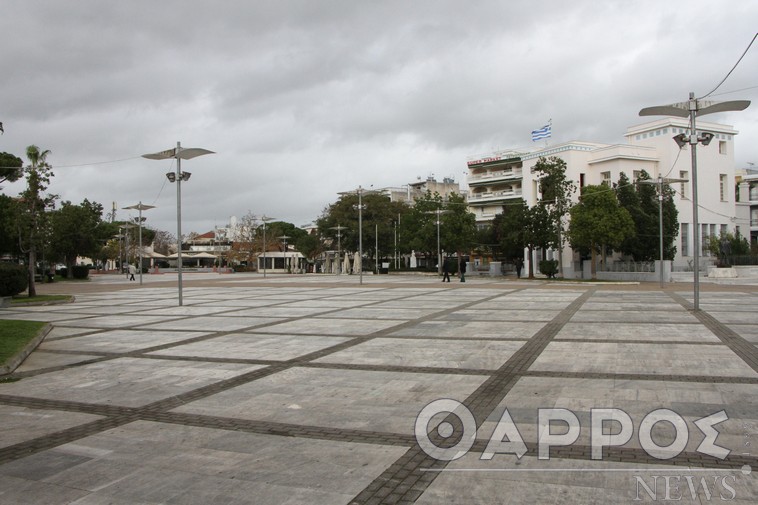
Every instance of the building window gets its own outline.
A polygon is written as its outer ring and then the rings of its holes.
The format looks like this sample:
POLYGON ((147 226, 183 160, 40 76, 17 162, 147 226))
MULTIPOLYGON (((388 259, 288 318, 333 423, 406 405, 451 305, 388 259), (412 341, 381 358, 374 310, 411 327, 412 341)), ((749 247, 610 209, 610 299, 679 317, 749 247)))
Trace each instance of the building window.
POLYGON ((580 173, 580 179, 579 184, 580 190, 584 187, 585 183, 585 175, 584 173, 580 173))
POLYGON ((727 201, 727 175, 725 174, 720 174, 719 178, 720 182, 720 200, 723 202, 727 201))
POLYGON ((681 236, 681 246, 680 248, 682 256, 689 256, 688 239, 689 241, 688 232, 688 223, 681 223, 680 238, 681 236))
POLYGON ((701 254, 704 256, 710 256, 708 245, 709 241, 708 229, 709 231, 709 224, 701 224, 701 239, 700 243, 701 247, 701 254))
POLYGON ((725 224, 721 224, 720 227, 720 236, 725 236, 728 232, 727 225, 725 224))
POLYGON ((641 171, 637 170, 634 170, 633 173, 633 179, 631 180, 635 181, 639 180, 641 176, 641 171))
POLYGON ((607 172, 603 172, 601 173, 602 181, 601 183, 606 185, 610 187, 611 185, 611 172, 609 171, 607 172))
POLYGON ((725 141, 719 141, 719 154, 725 155, 726 153, 727 155, 727 142, 725 141))
MULTIPOLYGON (((680 195, 682 199, 688 199, 688 188, 689 182, 680 182, 680 195)), ((679 178, 688 180, 689 176, 687 171, 679 171, 679 178)))

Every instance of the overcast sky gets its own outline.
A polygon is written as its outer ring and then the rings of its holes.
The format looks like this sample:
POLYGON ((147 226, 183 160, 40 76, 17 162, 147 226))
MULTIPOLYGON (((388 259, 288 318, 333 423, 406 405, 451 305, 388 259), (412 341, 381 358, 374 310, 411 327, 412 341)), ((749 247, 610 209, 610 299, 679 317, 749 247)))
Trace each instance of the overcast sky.
MULTIPOLYGON (((465 184, 466 157, 506 148, 533 149, 530 132, 553 119, 552 144, 573 140, 622 143, 626 127, 646 121, 637 114, 642 107, 685 101, 692 90, 699 97, 711 91, 734 65, 758 29, 758 2, 741 0, 543 1, 301 0, 71 1, 3 0, 0 6, 0 117, 5 129, 0 149, 25 159, 26 145, 52 150, 48 159, 56 172, 49 191, 78 204, 85 198, 119 208, 141 202, 158 207, 145 214, 149 225, 176 233, 176 189, 163 175, 173 168, 172 161, 149 161, 139 155, 181 146, 206 148, 218 153, 184 162, 181 168, 194 174, 182 188, 183 232, 206 232, 250 211, 302 225, 316 219, 340 191, 363 187, 400 186, 426 176, 452 177, 465 184)), ((737 169, 758 161, 758 41, 712 98, 717 100, 752 99, 747 111, 708 116, 707 120, 732 124, 740 133, 736 138, 737 169)), ((21 183, 4 184, 3 194, 17 195, 21 183)), ((117 219, 127 219, 129 211, 118 210, 117 219)))

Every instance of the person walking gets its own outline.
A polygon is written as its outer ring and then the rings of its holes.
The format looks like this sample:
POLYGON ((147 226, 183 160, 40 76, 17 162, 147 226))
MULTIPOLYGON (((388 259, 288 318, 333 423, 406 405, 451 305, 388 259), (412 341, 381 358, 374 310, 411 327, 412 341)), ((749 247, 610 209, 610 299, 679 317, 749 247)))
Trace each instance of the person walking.
POLYGON ((128 268, 129 274, 129 280, 131 281, 135 281, 135 277, 136 269, 134 265, 130 264, 128 268))
POLYGON ((460 264, 460 282, 465 282, 466 264, 466 260, 464 259, 463 258, 460 264))
POLYGON ((515 265, 517 276, 517 278, 520 278, 522 269, 523 267, 523 259, 521 258, 516 258, 515 261, 515 265))
POLYGON ((448 261, 447 260, 443 260, 442 268, 443 276, 442 282, 450 282, 450 266, 448 261))

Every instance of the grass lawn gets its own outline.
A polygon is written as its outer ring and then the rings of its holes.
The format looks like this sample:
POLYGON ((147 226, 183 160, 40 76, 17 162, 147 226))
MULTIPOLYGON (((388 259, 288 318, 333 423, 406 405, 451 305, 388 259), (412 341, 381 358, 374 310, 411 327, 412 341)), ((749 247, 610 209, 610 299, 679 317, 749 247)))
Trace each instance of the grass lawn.
POLYGON ((46 302, 57 301, 71 301, 71 295, 39 295, 30 298, 26 295, 15 295, 11 301, 11 305, 20 305, 32 303, 46 302))
POLYGON ((0 365, 4 364, 7 360, 23 349, 26 344, 35 337, 40 329, 45 326, 46 322, 7 320, 0 320, 0 365))

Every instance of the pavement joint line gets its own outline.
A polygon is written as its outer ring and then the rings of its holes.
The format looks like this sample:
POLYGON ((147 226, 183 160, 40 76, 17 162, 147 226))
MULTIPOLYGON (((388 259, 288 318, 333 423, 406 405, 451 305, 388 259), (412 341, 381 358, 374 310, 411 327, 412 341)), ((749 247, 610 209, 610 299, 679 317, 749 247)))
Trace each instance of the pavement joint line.
POLYGON ((758 373, 758 348, 753 344, 724 324, 717 320, 714 316, 707 312, 702 310, 694 311, 694 306, 681 296, 675 293, 670 293, 670 296, 686 308, 707 328, 744 362, 758 373))
MULTIPOLYGON (((461 403, 469 408, 474 417, 478 430, 519 379, 519 375, 513 373, 527 370, 568 321, 598 289, 590 288, 576 298, 550 321, 545 324, 498 369, 461 403)), ((409 465, 402 462, 403 458, 398 459, 351 500, 349 504, 362 504, 374 497, 380 497, 396 490, 398 486, 397 477, 399 472, 408 470, 417 477, 425 476, 419 490, 422 494, 440 473, 422 472, 421 468, 446 468, 449 462, 439 461, 426 454, 417 443, 405 454, 410 455, 415 464, 409 465)), ((455 426, 455 415, 449 414, 445 420, 455 426)), ((460 427, 455 427, 454 432, 460 437, 460 427)))

